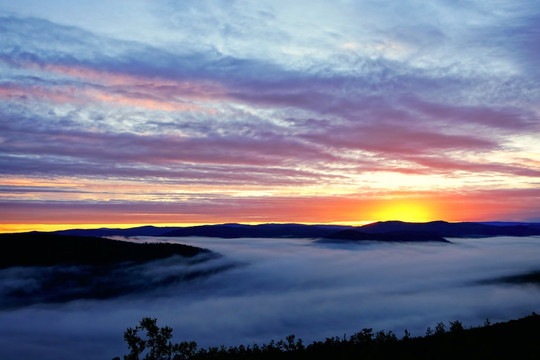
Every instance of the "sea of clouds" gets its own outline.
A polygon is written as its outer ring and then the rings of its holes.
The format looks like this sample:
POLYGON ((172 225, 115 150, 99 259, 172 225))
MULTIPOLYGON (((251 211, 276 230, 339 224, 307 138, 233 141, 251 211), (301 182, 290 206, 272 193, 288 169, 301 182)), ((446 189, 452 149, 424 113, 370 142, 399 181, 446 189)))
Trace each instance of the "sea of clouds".
MULTIPOLYGON (((423 335, 428 326, 434 327, 436 323, 460 320, 466 326, 482 325, 487 317, 491 322, 508 320, 540 311, 540 286, 536 284, 499 282, 491 280, 540 270, 540 237, 502 237, 478 239, 450 239, 453 243, 321 243, 308 239, 228 239, 192 237, 157 239, 205 247, 224 256, 203 261, 164 260, 137 266, 130 280, 123 270, 118 282, 148 283, 148 287, 140 286, 131 293, 97 299, 90 298, 64 301, 62 295, 45 302, 47 289, 39 284, 40 275, 51 277, 49 268, 15 268, 0 270, 0 294, 11 294, 10 304, 0 308, 0 359, 107 359, 125 354, 128 350, 122 339, 125 328, 135 326, 142 317, 157 317, 159 326, 172 326, 175 341, 194 340, 201 346, 262 344, 294 334, 308 343, 328 337, 350 335, 365 328, 391 330, 401 337, 406 328, 414 335, 423 335), (33 301, 13 302, 13 294, 31 292, 32 286, 44 294, 33 301)), ((152 237, 131 241, 155 241, 152 237)), ((109 287, 117 280, 109 279, 105 282, 109 287)), ((65 284, 66 289, 82 284, 65 284)), ((60 291, 56 282, 51 291, 60 291)))

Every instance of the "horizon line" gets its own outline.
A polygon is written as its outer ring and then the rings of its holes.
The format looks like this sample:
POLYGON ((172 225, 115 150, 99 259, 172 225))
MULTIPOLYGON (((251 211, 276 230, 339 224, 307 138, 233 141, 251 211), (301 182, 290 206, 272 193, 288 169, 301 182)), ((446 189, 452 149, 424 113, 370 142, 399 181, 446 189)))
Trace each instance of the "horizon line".
POLYGON ((449 221, 440 219, 436 220, 408 221, 396 219, 392 220, 358 221, 322 222, 294 222, 286 221, 282 222, 278 221, 254 222, 204 222, 196 223, 101 223, 103 224, 89 223, 57 224, 0 224, 0 233, 20 233, 37 231, 38 232, 52 232, 68 230, 76 230, 125 229, 136 228, 150 226, 159 228, 162 227, 173 227, 180 228, 198 226, 227 225, 229 224, 248 225, 277 224, 319 225, 352 226, 361 226, 381 222, 390 222, 395 221, 407 223, 427 223, 441 221, 449 223, 459 223, 463 222, 480 223, 540 223, 540 221, 522 221, 500 220, 472 221, 449 221))

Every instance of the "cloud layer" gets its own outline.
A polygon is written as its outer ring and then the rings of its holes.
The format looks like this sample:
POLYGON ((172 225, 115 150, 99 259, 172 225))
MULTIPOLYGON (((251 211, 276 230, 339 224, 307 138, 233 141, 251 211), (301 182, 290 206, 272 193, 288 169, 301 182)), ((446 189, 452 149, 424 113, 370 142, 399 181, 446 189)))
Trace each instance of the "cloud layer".
MULTIPOLYGON (((161 326, 174 327, 175 340, 196 340, 201 346, 252 344, 283 338, 292 333, 308 342, 332 336, 350 335, 366 327, 390 330, 401 336, 406 328, 414 335, 422 335, 428 326, 433 328, 436 323, 459 320, 466 326, 481 325, 487 317, 493 322, 506 320, 539 311, 537 298, 540 294, 538 284, 511 284, 492 281, 501 277, 524 274, 538 270, 539 238, 519 238, 499 237, 482 239, 451 239, 453 244, 397 244, 368 242, 357 244, 319 244, 307 239, 243 239, 181 238, 168 240, 206 247, 224 254, 224 258, 196 264, 191 269, 181 262, 163 261, 138 269, 126 283, 140 283, 143 278, 154 285, 190 272, 226 268, 227 264, 235 266, 209 276, 195 277, 188 281, 175 281, 164 287, 151 287, 128 296, 98 300, 81 300, 62 303, 25 305, 0 312, 0 354, 3 359, 70 359, 76 356, 81 359, 109 358, 124 353, 126 348, 122 339, 123 331, 146 316, 157 317, 161 326)), ((28 286, 13 269, 1 271, 2 288, 28 286)))

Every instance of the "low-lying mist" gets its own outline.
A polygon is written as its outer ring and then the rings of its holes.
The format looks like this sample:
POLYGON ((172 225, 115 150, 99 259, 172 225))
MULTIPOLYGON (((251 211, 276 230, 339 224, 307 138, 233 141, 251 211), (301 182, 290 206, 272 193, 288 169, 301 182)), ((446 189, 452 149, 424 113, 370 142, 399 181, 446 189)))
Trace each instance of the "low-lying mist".
MULTIPOLYGON (((350 335, 364 328, 392 330, 400 337, 407 328, 414 335, 423 335, 427 327, 440 322, 459 320, 466 326, 481 325, 487 317, 491 322, 507 320, 540 311, 540 285, 532 283, 509 283, 495 280, 540 270, 540 238, 497 237, 480 239, 449 239, 454 243, 409 243, 405 244, 368 242, 331 244, 317 243, 307 239, 250 239, 176 238, 158 239, 208 248, 225 256, 191 264, 168 260, 144 264, 131 274, 122 271, 121 283, 149 284, 133 292, 99 299, 90 296, 69 301, 11 303, 0 311, 0 359, 109 359, 127 352, 122 336, 125 329, 136 325, 142 317, 157 317, 159 326, 169 325, 174 329, 175 341, 194 340, 201 346, 228 345, 263 343, 293 334, 307 342, 332 336, 350 335)), ((18 289, 21 293, 35 291, 40 276, 50 276, 50 270, 39 268, 12 268, 0 270, 0 295, 18 289)), ((57 285, 55 289, 39 288, 40 296, 46 296, 48 290, 61 292, 57 285)), ((133 241, 154 241, 150 237, 133 241)))

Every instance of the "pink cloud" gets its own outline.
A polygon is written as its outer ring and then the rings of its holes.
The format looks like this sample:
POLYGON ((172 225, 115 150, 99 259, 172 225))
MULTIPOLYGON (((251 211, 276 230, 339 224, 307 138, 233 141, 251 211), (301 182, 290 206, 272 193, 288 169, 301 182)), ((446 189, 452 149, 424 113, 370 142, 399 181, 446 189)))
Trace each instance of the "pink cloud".
POLYGON ((404 155, 432 153, 444 150, 465 150, 474 151, 498 148, 498 143, 493 140, 484 138, 480 136, 447 134, 435 131, 429 131, 415 128, 417 125, 377 123, 370 125, 359 124, 355 126, 350 125, 329 127, 325 133, 304 135, 306 138, 334 148, 344 148, 374 152, 382 154, 400 154, 404 155))

